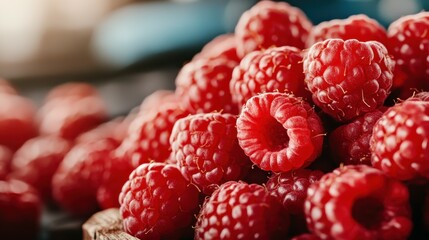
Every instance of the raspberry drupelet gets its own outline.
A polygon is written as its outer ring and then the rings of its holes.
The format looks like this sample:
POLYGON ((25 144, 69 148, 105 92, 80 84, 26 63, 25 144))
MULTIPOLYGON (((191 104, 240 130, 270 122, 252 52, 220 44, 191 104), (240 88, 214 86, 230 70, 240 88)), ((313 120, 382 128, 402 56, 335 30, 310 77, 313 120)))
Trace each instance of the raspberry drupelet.
POLYGON ((353 39, 348 40, 334 39, 328 39, 312 46, 304 57, 304 71, 306 75, 305 80, 308 88, 312 94, 313 102, 325 112, 338 121, 343 122, 348 121, 367 112, 372 111, 381 106, 389 94, 392 84, 394 66, 394 62, 390 57, 385 47, 380 43, 375 41, 363 42, 353 39))
POLYGON ((299 9, 284 2, 260 1, 250 9, 242 14, 235 28, 235 33, 237 40, 237 55, 242 58, 247 54, 255 50, 266 49, 274 46, 278 47, 283 46, 293 46, 303 50, 309 33, 312 27, 312 24, 305 14, 299 9))
POLYGON ((287 92, 292 93, 296 96, 310 100, 311 94, 305 88, 302 58, 302 51, 298 48, 287 46, 276 47, 261 51, 255 51, 245 56, 239 66, 235 67, 232 75, 232 79, 230 83, 230 89, 233 101, 240 109, 246 102, 249 98, 260 93, 267 92, 287 92))
POLYGON ((184 178, 177 167, 171 164, 157 163, 147 163, 141 165, 132 172, 128 180, 124 185, 121 193, 119 197, 120 205, 120 212, 123 219, 123 224, 125 231, 140 239, 179 239, 190 229, 194 221, 194 215, 198 210, 199 193, 197 189, 184 178))
POLYGON ((240 145, 250 160, 264 170, 278 172, 286 172, 295 169, 303 168, 311 163, 321 153, 324 135, 324 130, 320 119, 311 106, 301 99, 289 94, 283 93, 264 93, 250 98, 246 103, 237 121, 237 134, 240 145))
POLYGON ((180 119, 175 124, 170 139, 173 158, 177 160, 179 168, 184 176, 206 194, 209 195, 221 184, 228 181, 241 179, 251 167, 251 162, 240 147, 238 143, 236 125, 237 116, 225 113, 207 113, 193 115, 180 119))
POLYGON ((378 170, 374 168, 364 165, 348 165, 337 169, 330 173, 326 174, 316 183, 310 186, 307 198, 304 204, 305 212, 308 226, 312 232, 322 239, 407 239, 411 231, 413 223, 411 219, 408 188, 399 181, 388 177, 378 170))
POLYGON ((314 43, 328 39, 333 38, 337 38, 345 40, 352 39, 356 39, 363 42, 366 41, 377 41, 385 45, 386 45, 387 41, 387 33, 384 27, 374 19, 370 18, 366 15, 362 14, 353 15, 345 19, 336 19, 328 21, 323 22, 313 27, 308 38, 307 43, 307 47, 311 47, 314 43))
POLYGON ((289 220, 287 215, 282 214, 280 203, 274 197, 270 195, 266 188, 257 184, 249 184, 242 182, 237 182, 231 181, 223 184, 208 198, 205 201, 200 211, 195 228, 194 240, 211 239, 229 240, 236 239, 285 239, 288 229, 289 220))
POLYGON ((370 144, 372 155, 371 162, 373 166, 381 170, 391 177, 401 180, 409 180, 421 178, 429 178, 429 153, 428 149, 429 135, 429 103, 415 98, 413 98, 397 104, 386 111, 374 126, 370 144))

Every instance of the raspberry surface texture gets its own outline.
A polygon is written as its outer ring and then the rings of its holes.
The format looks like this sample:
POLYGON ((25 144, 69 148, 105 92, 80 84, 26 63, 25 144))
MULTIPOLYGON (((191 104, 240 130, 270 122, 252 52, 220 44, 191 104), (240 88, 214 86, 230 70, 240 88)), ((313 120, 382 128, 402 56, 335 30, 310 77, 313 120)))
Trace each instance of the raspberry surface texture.
POLYGON ((18 239, 36 240, 38 236, 42 204, 37 191, 29 185, 21 181, 15 180, 4 181, 0 180, 0 227, 1 239, 9 240, 18 239))
POLYGON ((206 44, 199 53, 194 56, 193 59, 208 58, 225 58, 239 63, 240 59, 237 55, 237 43, 236 38, 234 34, 224 34, 216 37, 206 44))
POLYGON ((178 102, 169 102, 159 105, 158 109, 153 109, 153 111, 140 111, 134 120, 130 124, 127 136, 121 144, 117 151, 119 155, 128 160, 134 168, 135 168, 144 163, 147 163, 151 161, 164 162, 168 159, 171 153, 171 149, 169 139, 175 122, 179 119, 187 116, 190 113, 180 107, 178 102))
POLYGON ((312 46, 304 57, 304 71, 306 75, 305 80, 308 88, 312 93, 313 102, 332 117, 338 121, 348 121, 367 112, 372 111, 381 106, 389 94, 392 84, 394 62, 389 56, 386 48, 380 43, 375 41, 363 42, 353 39, 349 40, 333 39, 329 39, 322 42, 318 42, 312 46))
POLYGON ((307 43, 307 47, 311 47, 314 43, 326 40, 332 38, 337 38, 345 40, 352 39, 356 39, 363 42, 368 41, 377 41, 381 43, 386 46, 387 42, 387 34, 386 29, 375 20, 363 14, 359 14, 357 15, 353 15, 345 19, 336 19, 319 23, 319 24, 313 27, 308 38, 307 43))
POLYGON ((308 191, 308 195, 304 205, 307 223, 311 231, 322 239, 407 239, 412 229, 412 223, 410 213, 409 195, 407 187, 397 180, 388 177, 378 170, 374 168, 364 165, 348 165, 337 169, 330 173, 325 174, 317 183, 311 185, 308 191))
POLYGON ((265 93, 250 98, 246 103, 237 121, 237 134, 239 143, 247 156, 249 156, 250 160, 264 170, 278 172, 285 172, 295 169, 303 168, 308 165, 321 153, 324 135, 324 130, 320 119, 312 107, 301 99, 289 94, 281 93, 265 93))
POLYGON ((332 158, 339 163, 342 163, 346 165, 353 164, 351 165, 363 164, 371 166, 371 162, 370 139, 372 135, 373 128, 378 119, 382 116, 383 112, 378 109, 367 113, 355 119, 349 123, 343 125, 332 131, 329 137, 329 147, 332 158))
POLYGON ((15 153, 12 162, 12 171, 11 175, 12 177, 23 181, 31 185, 40 192, 41 197, 46 200, 52 200, 52 190, 51 185, 52 181, 52 177, 65 156, 73 145, 67 140, 54 136, 40 136, 29 140, 15 153))
POLYGON ((232 99, 229 87, 233 69, 239 63, 225 58, 215 58, 211 59, 202 59, 194 60, 188 63, 182 68, 178 74, 175 82, 176 86, 176 93, 184 108, 191 113, 208 113, 213 111, 237 114, 238 112, 236 105, 232 103, 232 99))
POLYGON ((236 125, 237 116, 225 113, 207 113, 193 115, 180 119, 175 124, 170 139, 173 157, 178 163, 179 168, 184 176, 206 194, 210 194, 222 183, 233 180, 237 180, 244 176, 251 166, 251 162, 240 147, 238 143, 236 125))
POLYGON ((299 9, 284 2, 260 1, 251 8, 242 14, 235 28, 235 33, 237 40, 237 53, 239 57, 243 57, 247 54, 255 50, 266 49, 271 47, 292 46, 303 49, 309 33, 312 27, 312 24, 305 14, 299 9))
POLYGON ((96 197, 96 192, 99 186, 101 185, 107 159, 112 151, 118 146, 117 142, 111 139, 104 139, 94 142, 75 145, 64 158, 54 175, 52 179, 53 197, 62 208, 71 214, 77 216, 87 216, 99 209, 96 197))
POLYGON ((281 214, 280 205, 274 197, 270 195, 266 189, 261 185, 230 181, 223 184, 208 198, 205 201, 199 214, 196 226, 194 239, 198 240, 203 239, 285 239, 288 228, 288 217, 281 214))
POLYGON ((397 104, 386 111, 374 126, 373 132, 370 144, 372 154, 371 161, 372 165, 381 170, 391 177, 403 180, 409 180, 423 177, 429 179, 429 153, 428 149, 429 133, 429 103, 424 101, 408 100, 397 104))
POLYGON ((286 46, 281 47, 271 48, 263 51, 255 51, 245 56, 239 66, 235 67, 232 75, 232 79, 230 83, 230 89, 233 102, 240 108, 244 105, 249 98, 260 93, 269 92, 288 92, 300 97, 310 100, 311 94, 305 88, 302 58, 302 51, 294 47, 286 46))
POLYGON ((389 43, 389 53, 392 54, 399 68, 409 75, 411 81, 420 81, 428 83, 429 75, 429 39, 428 35, 429 29, 429 12, 423 12, 420 13, 404 16, 391 23, 387 31, 389 43))
POLYGON ((124 185, 119 198, 120 204, 120 212, 123 219, 123 226, 126 231, 136 237, 142 239, 178 239, 190 228, 194 221, 194 215, 198 210, 198 200, 199 194, 197 189, 184 178, 177 167, 171 164, 155 163, 149 163, 141 165, 132 172, 128 180, 124 185))

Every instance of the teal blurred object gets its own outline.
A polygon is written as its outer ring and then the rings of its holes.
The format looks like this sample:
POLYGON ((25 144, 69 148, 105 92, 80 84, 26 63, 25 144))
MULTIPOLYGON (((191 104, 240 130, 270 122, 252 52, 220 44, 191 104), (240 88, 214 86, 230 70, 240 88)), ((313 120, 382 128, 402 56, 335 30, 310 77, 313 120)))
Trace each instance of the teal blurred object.
MULTIPOLYGON (((121 69, 140 62, 147 62, 157 56, 162 56, 162 61, 174 61, 174 53, 179 53, 197 51, 208 41, 220 34, 234 31, 234 27, 242 13, 256 3, 256 0, 195 0, 195 1, 173 2, 175 1, 143 3, 128 6, 112 14, 100 27, 96 32, 94 40, 94 49, 97 56, 103 61, 115 69, 121 69)), ((429 8, 429 0, 299 0, 284 1, 303 10, 314 24, 336 18, 343 19, 355 14, 363 13, 377 20, 386 27, 393 21, 401 16, 421 11, 429 8)))

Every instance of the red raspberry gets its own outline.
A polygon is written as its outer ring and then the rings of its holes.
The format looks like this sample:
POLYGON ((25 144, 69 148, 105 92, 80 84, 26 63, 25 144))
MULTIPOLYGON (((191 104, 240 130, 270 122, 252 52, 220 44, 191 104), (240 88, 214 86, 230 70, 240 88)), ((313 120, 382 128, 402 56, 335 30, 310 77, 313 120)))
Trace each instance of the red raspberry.
POLYGON ((12 171, 11 175, 12 177, 23 181, 31 185, 39 191, 44 200, 51 200, 52 198, 51 187, 52 177, 65 156, 71 147, 71 143, 61 138, 54 136, 41 136, 29 140, 19 149, 18 149, 13 158, 12 163, 12 171))
POLYGON ((337 169, 330 173, 324 175, 318 182, 311 185, 308 190, 308 195, 304 205, 307 220, 307 224, 311 231, 323 239, 406 239, 410 233, 412 228, 412 222, 410 216, 409 194, 405 185, 398 181, 388 177, 378 170, 365 165, 348 165, 337 169))
POLYGON ((377 41, 385 45, 386 45, 387 41, 387 34, 385 28, 381 25, 374 19, 370 18, 366 15, 362 14, 353 15, 345 19, 336 19, 329 21, 323 22, 313 27, 308 38, 307 43, 307 47, 311 47, 314 43, 328 39, 333 38, 337 38, 345 40, 352 39, 356 39, 363 42, 368 41, 377 41))
POLYGON ((300 99, 288 94, 282 93, 265 93, 253 97, 248 100, 241 113, 237 121, 238 142, 248 157, 263 170, 278 172, 285 172, 295 169, 302 168, 309 164, 321 153, 323 141, 323 127, 320 119, 312 107, 300 99))
POLYGON ((168 103, 174 103, 178 101, 179 99, 173 90, 158 90, 145 97, 141 104, 139 108, 139 111, 144 112, 155 110, 161 105, 168 103))
POLYGON ((310 99, 310 94, 305 88, 302 60, 302 51, 294 47, 285 46, 283 47, 270 48, 263 51, 255 51, 245 56, 239 66, 235 67, 230 84, 230 89, 233 101, 240 107, 245 104, 248 99, 257 94, 265 92, 272 92, 276 91, 283 92, 290 92, 300 97, 310 99))
POLYGON ((307 233, 303 234, 296 236, 290 239, 293 240, 319 240, 321 239, 317 236, 313 234, 312 234, 307 233))
POLYGON ((6 178, 10 171, 10 166, 13 156, 13 155, 12 151, 8 148, 4 146, 0 145, 0 180, 2 180, 6 178))
POLYGON ((17 95, 6 94, 4 93, 0 93, 0 144, 9 148, 13 151, 16 151, 23 143, 29 139, 34 137, 38 134, 36 125, 35 120, 35 114, 36 110, 35 107, 31 101, 27 99, 17 95))
POLYGON ((385 47, 378 42, 373 41, 365 42, 360 42, 354 39, 349 40, 333 39, 329 39, 322 42, 318 42, 312 46, 304 57, 304 72, 307 74, 305 80, 309 89, 312 93, 314 103, 336 120, 339 121, 348 121, 367 112, 372 111, 381 106, 389 94, 392 83, 394 63, 389 56, 385 47))
POLYGON ((285 235, 288 230, 288 218, 279 211, 281 207, 275 198, 269 194, 266 188, 260 185, 229 181, 220 186, 210 197, 206 199, 200 211, 195 229, 194 240, 207 239, 272 239, 277 238, 284 239, 285 235))
POLYGON ((407 100, 388 109, 377 122, 374 127, 370 144, 372 155, 371 161, 373 166, 381 170, 390 176, 402 180, 407 180, 416 179, 422 177, 429 178, 429 153, 428 149, 429 135, 429 103, 427 102, 414 100, 410 101, 407 100))
POLYGON ((131 173, 128 181, 124 184, 119 199, 121 205, 120 210, 123 220, 124 229, 129 233, 138 238, 143 239, 177 239, 182 236, 183 231, 187 231, 191 226, 194 220, 194 215, 198 210, 198 202, 199 194, 197 189, 184 178, 177 167, 171 164, 155 163, 148 163, 140 166, 131 173))
POLYGON ((254 6, 249 10, 243 13, 240 18, 235 29, 235 32, 237 40, 237 56, 242 57, 255 50, 266 49, 274 46, 278 47, 283 46, 293 46, 303 50, 309 33, 312 27, 312 23, 301 10, 284 2, 261 1, 254 6))
POLYGON ((76 138, 76 143, 90 142, 106 138, 112 138, 121 143, 127 135, 128 128, 131 122, 134 118, 136 117, 132 114, 126 117, 119 117, 109 121, 101 124, 94 128, 88 131, 83 133, 76 138))
POLYGON ((0 91, 1 93, 5 93, 10 94, 17 95, 17 91, 15 89, 7 80, 0 78, 0 91))
POLYGON ((416 94, 412 97, 415 98, 422 101, 429 102, 429 92, 420 92, 416 94))
POLYGON ((91 85, 86 83, 80 82, 69 82, 57 86, 51 89, 48 93, 45 99, 45 103, 46 102, 56 99, 63 99, 69 97, 74 97, 81 98, 94 96, 98 97, 98 93, 94 86, 91 85))
POLYGON ((389 53, 392 54, 399 68, 412 76, 411 79, 427 82, 429 75, 429 40, 428 36, 429 30, 429 12, 422 12, 402 17, 391 23, 387 31, 389 46, 389 53))
POLYGON ((237 64, 237 62, 224 58, 214 58, 212 59, 202 59, 194 60, 186 64, 180 71, 176 79, 176 94, 180 99, 185 109, 192 113, 206 113, 216 111, 220 111, 234 114, 238 113, 237 107, 232 103, 232 99, 229 87, 233 69, 237 64))
POLYGON ((161 104, 157 110, 145 112, 140 111, 138 115, 131 123, 128 130, 128 134, 117 151, 118 156, 128 159, 132 166, 135 168, 144 163, 147 163, 151 161, 164 162, 169 158, 171 151, 169 140, 171 132, 176 121, 181 118, 186 117, 189 113, 181 108, 179 106, 178 102, 173 103, 169 103, 161 104))
POLYGON ((251 163, 238 144, 236 125, 237 116, 230 114, 212 113, 191 115, 177 121, 174 126, 170 139, 173 157, 177 160, 180 169, 185 178, 194 184, 206 194, 209 195, 221 184, 228 181, 240 179, 250 167, 251 163))
POLYGON ((72 148, 61 163, 54 175, 52 181, 53 194, 54 198, 59 204, 63 208, 73 215, 85 216, 94 212, 98 209, 96 197, 96 192, 102 181, 103 173, 105 169, 106 159, 109 159, 109 154, 118 146, 117 142, 111 139, 104 139, 95 142, 78 144, 72 148))
POLYGON ((369 112, 355 119, 350 123, 340 126, 331 133, 329 137, 329 144, 331 155, 335 161, 348 165, 350 164, 354 165, 363 164, 371 166, 371 162, 370 139, 372 135, 373 127, 379 118, 382 116, 383 112, 378 109, 371 112, 369 112))
POLYGON ((240 61, 240 59, 237 55, 237 47, 236 49, 237 43, 236 38, 234 34, 224 34, 216 37, 205 45, 200 52, 194 56, 193 60, 204 58, 215 58, 213 59, 221 58, 225 58, 237 62, 237 65, 240 61))
POLYGON ((42 205, 36 190, 26 183, 16 180, 4 181, 0 180, 0 227, 1 239, 9 240, 16 239, 38 239, 37 236, 39 229, 39 225, 42 205))
POLYGON ((305 220, 304 207, 304 202, 307 196, 307 190, 310 185, 311 184, 318 181, 322 177, 323 173, 317 170, 300 169, 295 171, 291 171, 287 173, 281 173, 272 175, 266 183, 267 189, 273 197, 274 196, 283 206, 283 211, 287 214, 291 214, 291 225, 290 229, 292 234, 308 232, 305 220))
POLYGON ((44 104, 39 111, 40 125, 40 133, 47 135, 56 135, 66 139, 73 140, 79 135, 101 124, 107 117, 107 110, 101 98, 94 96, 90 96, 88 97, 75 97, 55 98, 44 104))

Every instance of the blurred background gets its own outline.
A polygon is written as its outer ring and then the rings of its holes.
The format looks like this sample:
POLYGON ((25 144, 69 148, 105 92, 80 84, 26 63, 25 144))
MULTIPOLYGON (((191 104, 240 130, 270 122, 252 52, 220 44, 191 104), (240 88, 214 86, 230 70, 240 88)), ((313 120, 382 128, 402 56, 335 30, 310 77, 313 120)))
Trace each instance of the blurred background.
MULTIPOLYGON (((149 93, 160 88, 174 89, 174 79, 177 72, 183 64, 199 51, 204 44, 221 33, 232 32, 241 13, 254 4, 257 0, 179 0, 161 1, 127 0, 0 0, 0 75, 13 83, 23 95, 34 99, 38 104, 48 89, 60 83, 68 81, 88 81, 97 86, 108 104, 111 115, 124 114, 139 103, 149 93)), ((429 0, 420 0, 296 0, 287 2, 301 8, 315 24, 335 18, 345 18, 353 14, 364 13, 376 19, 385 26, 402 15, 418 12, 428 8, 429 0)))

